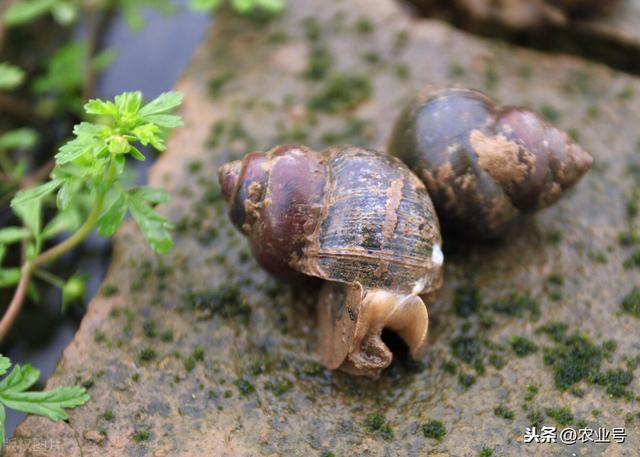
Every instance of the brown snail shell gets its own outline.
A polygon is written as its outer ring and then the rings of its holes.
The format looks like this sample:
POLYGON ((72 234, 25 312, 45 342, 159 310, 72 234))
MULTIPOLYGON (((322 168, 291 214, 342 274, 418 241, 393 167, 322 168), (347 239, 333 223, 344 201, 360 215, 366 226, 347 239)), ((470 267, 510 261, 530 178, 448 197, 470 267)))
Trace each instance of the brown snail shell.
POLYGON ((351 146, 343 146, 317 152, 303 146, 288 145, 277 147, 267 152, 254 152, 237 161, 226 164, 220 170, 220 181, 225 199, 231 204, 230 217, 249 239, 253 254, 264 268, 278 277, 294 280, 301 274, 325 280, 319 303, 321 357, 326 366, 332 369, 341 368, 356 374, 376 374, 391 362, 393 356, 380 337, 383 328, 391 328, 404 339, 413 357, 418 358, 425 345, 428 320, 426 306, 417 294, 434 292, 441 284, 442 251, 439 224, 424 184, 398 159, 372 150, 351 146))
POLYGON ((567 15, 579 17, 592 17, 607 14, 617 6, 620 2, 620 0, 545 0, 546 3, 565 12, 567 15))
POLYGON ((534 111, 518 107, 500 107, 480 91, 458 88, 425 92, 410 103, 399 116, 389 141, 389 152, 403 160, 426 184, 445 231, 455 232, 476 238, 492 238, 500 236, 520 214, 532 212, 550 205, 557 201, 565 190, 574 185, 591 166, 593 158, 564 132, 552 126, 534 111))

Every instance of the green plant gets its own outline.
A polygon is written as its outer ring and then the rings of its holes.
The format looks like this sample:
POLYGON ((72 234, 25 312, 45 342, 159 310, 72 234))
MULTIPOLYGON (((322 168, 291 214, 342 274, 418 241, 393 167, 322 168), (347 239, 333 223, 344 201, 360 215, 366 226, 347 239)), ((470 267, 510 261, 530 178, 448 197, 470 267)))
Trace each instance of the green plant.
MULTIPOLYGON (((248 14, 257 11, 263 11, 270 14, 276 14, 282 11, 285 5, 285 0, 228 0, 230 7, 236 12, 240 14, 248 14)), ((191 8, 197 11, 205 11, 218 9, 224 3, 228 1, 226 0, 190 0, 190 4, 191 8)))
POLYGON ((175 7, 170 0, 102 0, 94 1, 60 0, 17 0, 6 10, 3 19, 4 23, 9 26, 19 26, 24 25, 46 15, 50 14, 58 24, 65 26, 73 25, 80 16, 88 11, 118 9, 122 12, 126 22, 131 27, 136 29, 142 26, 143 22, 140 12, 143 7, 151 7, 164 12, 172 11, 175 7))
MULTIPOLYGON (((69 419, 65 408, 73 408, 85 404, 90 398, 85 389, 81 386, 65 387, 59 387, 53 390, 36 392, 27 390, 37 382, 40 376, 40 371, 29 364, 22 365, 15 365, 9 374, 0 381, 0 452, 5 441, 5 407, 19 411, 47 417, 52 420, 64 420, 69 419)), ((10 359, 0 354, 0 376, 4 376, 12 365, 10 359)))
MULTIPOLYGON (((141 14, 142 8, 153 8, 162 12, 168 13, 175 10, 175 4, 169 0, 109 0, 87 1, 59 0, 17 0, 4 12, 3 21, 7 26, 18 26, 26 24, 46 15, 50 14, 58 24, 65 26, 74 24, 83 13, 94 10, 117 10, 121 11, 127 24, 134 30, 141 28, 144 24, 141 14)), ((234 11, 240 14, 245 14, 260 10, 271 14, 279 13, 284 8, 285 0, 228 0, 229 4, 234 11)), ((192 9, 198 11, 208 11, 218 9, 226 0, 190 0, 189 4, 192 9)))
POLYGON ((126 187, 122 178, 128 155, 137 160, 145 160, 145 156, 134 144, 149 145, 158 150, 165 150, 164 140, 169 130, 181 125, 181 117, 170 113, 182 103, 182 94, 168 91, 144 106, 141 92, 128 92, 115 97, 115 101, 90 100, 85 106, 86 113, 97 117, 97 123, 82 122, 74 127, 75 138, 63 145, 55 156, 55 165, 50 180, 40 185, 18 192, 11 202, 11 207, 22 222, 22 227, 7 227, 0 230, 0 253, 4 253, 6 246, 15 243, 23 243, 25 259, 21 267, 0 268, 0 287, 17 285, 12 301, 0 323, 0 339, 5 337, 25 298, 31 278, 35 276, 56 286, 62 286, 63 292, 77 295, 82 288, 76 275, 66 283, 42 268, 79 244, 96 226, 100 235, 112 236, 121 224, 127 212, 131 214, 149 245, 157 252, 165 253, 173 246, 169 230, 172 224, 152 208, 168 200, 168 194, 162 189, 144 186, 126 187), (54 195, 57 213, 44 225, 42 207, 52 200, 54 195), (54 246, 44 249, 45 243, 63 232, 73 232, 70 236, 54 246))
POLYGON ((23 81, 25 75, 23 70, 16 66, 4 62, 0 62, 0 90, 4 90, 13 89, 20 85, 23 81))
MULTIPOLYGON (((81 21, 85 32, 82 40, 67 42, 42 59, 48 59, 43 74, 28 74, 18 66, 0 62, 0 110, 9 114, 14 118, 30 123, 43 118, 47 120, 82 116, 82 105, 93 96, 97 77, 113 59, 115 52, 110 49, 101 49, 102 37, 112 18, 119 13, 132 30, 137 30, 145 25, 141 12, 148 7, 168 14, 177 10, 175 2, 171 0, 9 0, 0 19, 0 52, 3 46, 8 29, 27 25, 45 16, 50 16, 60 25, 67 28, 81 21), (29 92, 14 95, 6 92, 22 84, 27 79, 29 92)), ((53 166, 53 160, 38 165, 37 169, 22 159, 13 165, 12 160, 17 154, 9 155, 4 147, 2 153, 3 172, 0 176, 0 207, 4 205, 16 190, 46 179, 53 166)), ((243 15, 255 13, 277 14, 283 10, 286 0, 190 0, 191 9, 198 11, 212 11, 227 3, 233 12, 243 15)), ((11 148, 23 151, 32 149, 35 142, 25 143, 11 148)))

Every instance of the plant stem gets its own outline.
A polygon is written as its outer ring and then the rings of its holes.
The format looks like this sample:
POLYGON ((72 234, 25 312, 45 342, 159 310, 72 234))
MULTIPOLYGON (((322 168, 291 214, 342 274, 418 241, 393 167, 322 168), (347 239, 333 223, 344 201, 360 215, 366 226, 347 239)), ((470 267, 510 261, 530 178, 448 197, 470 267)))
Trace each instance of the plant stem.
MULTIPOLYGON (((94 205, 89 215, 83 224, 73 235, 30 260, 27 260, 22 267, 22 274, 19 282, 11 302, 5 313, 0 321, 0 342, 3 341, 9 332, 25 300, 28 284, 35 269, 43 265, 53 261, 63 254, 71 250, 84 240, 91 232, 99 217, 103 207, 107 190, 98 191, 94 205)), ((113 182, 116 170, 115 163, 115 158, 112 154, 105 184, 104 189, 108 189, 113 182)))
POLYGON ((94 206, 90 214, 81 227, 73 235, 27 262, 23 265, 21 278, 10 304, 5 313, 0 321, 0 342, 4 340, 11 328, 20 311, 26 297, 27 287, 35 268, 48 263, 56 259, 61 255, 75 247, 88 236, 96 222, 102 209, 104 201, 104 193, 98 195, 94 206))
POLYGON ((23 265, 21 277, 11 302, 0 322, 0 341, 2 341, 10 329, 20 311, 26 295, 32 272, 32 266, 28 261, 23 265))
POLYGON ((54 286, 60 289, 64 287, 65 283, 62 279, 55 275, 45 270, 41 269, 33 269, 33 275, 54 286))
MULTIPOLYGON (((74 248, 88 236, 93 228, 101 212, 104 201, 104 193, 97 196, 97 198, 94 206, 89 216, 82 225, 73 235, 42 253, 32 260, 33 267, 37 267, 49 263, 53 261, 63 254, 74 248)), ((2 338, 2 334, 0 331, 0 341, 2 338)))

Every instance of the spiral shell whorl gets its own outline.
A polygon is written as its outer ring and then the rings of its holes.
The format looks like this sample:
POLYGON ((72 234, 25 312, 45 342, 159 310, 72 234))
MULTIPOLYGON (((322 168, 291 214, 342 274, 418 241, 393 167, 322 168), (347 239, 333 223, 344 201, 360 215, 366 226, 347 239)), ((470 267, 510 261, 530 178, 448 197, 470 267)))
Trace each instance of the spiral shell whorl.
POLYGON ((477 238, 490 238, 500 235, 520 213, 534 211, 552 204, 587 171, 592 162, 591 156, 571 140, 566 133, 550 125, 537 114, 527 109, 514 107, 498 107, 485 95, 478 91, 455 88, 429 92, 419 97, 402 112, 394 128, 389 145, 390 152, 405 161, 425 181, 441 221, 447 230, 467 233, 477 238))
POLYGON ((230 215, 233 222, 248 237, 254 256, 266 270, 284 279, 298 279, 301 274, 325 280, 318 305, 321 355, 326 367, 339 368, 360 375, 375 375, 391 363, 392 353, 381 339, 382 329, 389 327, 405 341, 413 357, 419 357, 426 344, 428 317, 426 306, 418 294, 423 293, 432 296, 442 283, 443 258, 439 225, 431 200, 423 183, 398 159, 383 153, 353 146, 343 146, 317 152, 301 146, 287 145, 264 152, 252 152, 242 160, 223 165, 218 174, 225 199, 231 204, 230 215))
POLYGON ((314 227, 322 201, 322 197, 325 179, 323 160, 320 154, 302 146, 284 145, 265 152, 254 152, 246 156, 240 161, 231 162, 222 166, 219 172, 219 179, 224 197, 230 204, 230 219, 249 239, 252 252, 262 267, 276 276, 288 280, 299 279, 299 273, 291 265, 291 259, 302 257, 302 250, 306 243, 309 227, 314 227))

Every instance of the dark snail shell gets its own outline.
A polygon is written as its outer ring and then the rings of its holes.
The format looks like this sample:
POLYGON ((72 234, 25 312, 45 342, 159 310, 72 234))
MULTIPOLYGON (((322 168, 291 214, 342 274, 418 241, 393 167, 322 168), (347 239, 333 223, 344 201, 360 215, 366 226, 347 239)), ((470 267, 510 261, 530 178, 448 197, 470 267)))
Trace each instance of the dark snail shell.
POLYGON ((620 0, 545 0, 550 6, 558 8, 562 10, 567 14, 571 16, 581 17, 602 15, 609 12, 620 3, 620 0))
POLYGON ((359 374, 374 374, 391 362, 391 354, 379 338, 383 327, 393 327, 407 342, 413 355, 417 357, 425 344, 427 316, 426 307, 416 294, 433 292, 440 286, 442 258, 439 224, 424 184, 399 159, 371 150, 350 146, 336 147, 319 153, 303 146, 279 146, 268 152, 253 152, 241 160, 224 165, 220 170, 220 180, 225 198, 231 203, 230 218, 249 238, 253 254, 261 265, 276 276, 292 280, 300 273, 327 281, 319 306, 323 361, 331 368, 341 367, 359 374))
POLYGON ((464 234, 477 238, 492 238, 501 235, 521 213, 529 213, 553 204, 560 198, 564 190, 574 185, 591 166, 592 158, 564 132, 548 124, 541 116, 525 108, 496 106, 494 102, 481 92, 467 89, 446 89, 426 93, 415 100, 401 113, 395 125, 389 144, 389 152, 403 160, 425 182, 445 230, 464 234))

